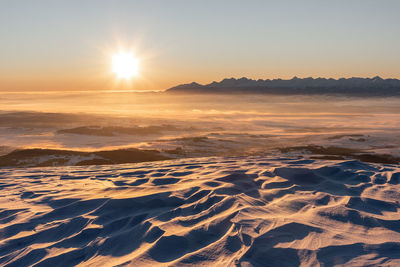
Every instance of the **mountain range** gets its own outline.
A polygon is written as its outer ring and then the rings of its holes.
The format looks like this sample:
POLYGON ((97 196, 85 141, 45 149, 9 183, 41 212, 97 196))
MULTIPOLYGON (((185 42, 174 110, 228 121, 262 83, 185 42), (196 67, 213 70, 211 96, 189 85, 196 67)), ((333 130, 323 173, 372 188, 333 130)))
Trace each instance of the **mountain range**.
POLYGON ((378 76, 372 78, 357 78, 359 77, 334 79, 332 78, 299 78, 295 77, 287 80, 281 79, 261 79, 255 80, 244 77, 237 79, 234 78, 224 79, 219 82, 215 81, 211 83, 203 85, 195 82, 179 85, 166 90, 167 93, 198 93, 202 94, 217 93, 248 93, 296 95, 297 94, 316 94, 339 95, 368 96, 400 96, 400 80, 396 79, 385 79, 378 76))

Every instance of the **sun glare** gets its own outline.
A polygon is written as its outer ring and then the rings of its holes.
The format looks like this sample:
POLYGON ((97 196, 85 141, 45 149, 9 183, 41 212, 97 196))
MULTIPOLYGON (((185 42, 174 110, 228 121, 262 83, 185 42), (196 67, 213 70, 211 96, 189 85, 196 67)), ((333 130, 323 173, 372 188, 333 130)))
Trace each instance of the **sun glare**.
POLYGON ((118 78, 125 79, 129 79, 137 75, 138 73, 139 64, 138 59, 134 56, 135 55, 131 52, 120 51, 112 57, 112 72, 116 74, 118 78))

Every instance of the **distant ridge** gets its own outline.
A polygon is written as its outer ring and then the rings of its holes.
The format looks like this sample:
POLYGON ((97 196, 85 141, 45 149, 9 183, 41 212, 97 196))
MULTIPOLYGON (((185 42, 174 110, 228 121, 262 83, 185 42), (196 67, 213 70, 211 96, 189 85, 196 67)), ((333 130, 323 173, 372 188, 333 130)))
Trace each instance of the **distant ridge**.
POLYGON ((299 78, 295 77, 287 80, 279 79, 254 80, 243 77, 238 79, 233 78, 225 79, 219 82, 213 82, 209 84, 203 85, 194 82, 189 84, 184 84, 176 86, 165 91, 168 93, 198 93, 202 94, 219 93, 236 93, 281 94, 288 95, 295 94, 316 94, 339 95, 364 96, 400 96, 400 80, 396 79, 384 79, 377 76, 372 78, 342 78, 338 79, 328 78, 299 78))

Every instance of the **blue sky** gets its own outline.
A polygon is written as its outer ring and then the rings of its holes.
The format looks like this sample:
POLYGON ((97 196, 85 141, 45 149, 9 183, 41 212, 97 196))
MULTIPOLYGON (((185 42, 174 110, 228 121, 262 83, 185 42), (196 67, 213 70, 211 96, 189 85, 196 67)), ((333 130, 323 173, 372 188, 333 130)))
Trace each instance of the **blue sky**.
POLYGON ((173 85, 190 81, 209 82, 227 77, 273 78, 308 77, 347 77, 356 76, 367 77, 376 76, 400 78, 400 37, 399 33, 400 19, 400 1, 379 0, 297 1, 191 1, 175 0, 153 1, 132 1, 70 0, 66 1, 48 0, 0 0, 0 90, 52 90, 103 89, 114 84, 108 68, 110 55, 120 47, 133 49, 141 61, 141 77, 132 85, 133 89, 164 89, 173 85))

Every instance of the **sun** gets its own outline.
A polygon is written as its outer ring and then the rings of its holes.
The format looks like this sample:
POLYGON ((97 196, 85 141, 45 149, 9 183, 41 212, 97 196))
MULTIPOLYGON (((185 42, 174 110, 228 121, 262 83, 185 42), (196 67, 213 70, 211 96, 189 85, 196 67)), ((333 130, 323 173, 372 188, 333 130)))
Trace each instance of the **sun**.
POLYGON ((137 75, 138 74, 139 66, 139 62, 132 52, 120 51, 119 52, 113 55, 112 58, 112 72, 116 74, 118 78, 123 79, 129 79, 137 75))

